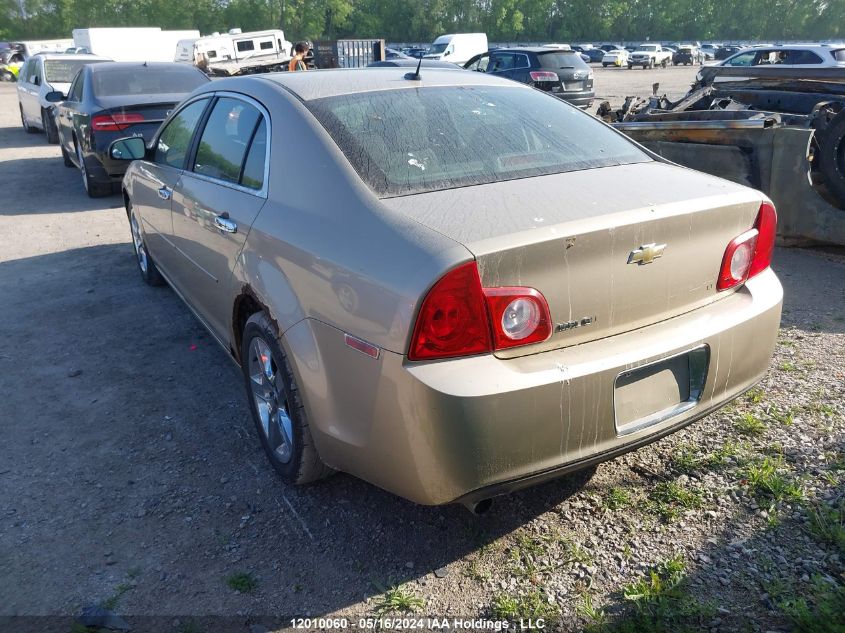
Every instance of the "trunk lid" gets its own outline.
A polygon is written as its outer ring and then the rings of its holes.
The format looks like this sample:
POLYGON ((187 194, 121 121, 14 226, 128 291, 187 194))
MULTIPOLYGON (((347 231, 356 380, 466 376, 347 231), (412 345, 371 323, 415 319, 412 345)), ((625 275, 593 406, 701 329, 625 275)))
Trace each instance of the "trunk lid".
POLYGON ((508 358, 574 345, 643 327, 695 309, 731 293, 715 290, 722 258, 729 241, 753 226, 762 198, 759 192, 684 168, 653 162, 567 173, 383 200, 388 206, 465 245, 476 256, 483 286, 529 286, 541 291, 547 300, 556 330, 546 342, 496 352, 497 357, 508 358), (651 259, 662 244, 666 246, 657 258, 651 259))
MULTIPOLYGON (((121 105, 117 103, 109 104, 110 98, 100 98, 99 103, 104 109, 95 115, 118 115, 117 120, 123 122, 125 115, 143 115, 143 121, 128 123, 119 131, 122 136, 142 135, 146 142, 150 142, 161 124, 177 104, 177 102, 163 102, 143 103, 131 105, 121 105)), ((116 103, 119 98, 113 98, 116 103)))

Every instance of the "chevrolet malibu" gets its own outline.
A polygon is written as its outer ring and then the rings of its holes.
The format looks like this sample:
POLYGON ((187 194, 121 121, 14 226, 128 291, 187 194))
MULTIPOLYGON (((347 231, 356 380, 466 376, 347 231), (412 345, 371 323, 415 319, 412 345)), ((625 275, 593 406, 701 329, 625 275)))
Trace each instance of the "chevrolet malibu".
POLYGON ((482 510, 492 497, 574 471, 648 444, 724 405, 760 380, 770 362, 780 317, 783 290, 770 266, 776 227, 776 209, 760 192, 665 162, 599 121, 552 96, 491 75, 435 69, 376 68, 252 76, 215 81, 196 90, 172 113, 147 146, 140 137, 117 140, 110 148, 113 159, 132 161, 123 182, 123 194, 140 275, 148 284, 168 283, 241 368, 257 433, 270 462, 287 483, 302 484, 342 470, 423 505, 457 502, 482 510))

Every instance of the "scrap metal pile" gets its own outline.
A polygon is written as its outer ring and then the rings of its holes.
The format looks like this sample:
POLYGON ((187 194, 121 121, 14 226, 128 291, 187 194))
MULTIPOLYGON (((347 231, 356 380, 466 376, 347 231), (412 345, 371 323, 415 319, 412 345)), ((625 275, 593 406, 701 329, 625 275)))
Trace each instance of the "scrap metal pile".
POLYGON ((652 97, 645 98, 628 97, 621 109, 613 111, 607 102, 600 105, 597 115, 656 153, 674 162, 760 189, 772 198, 779 211, 779 235, 783 241, 793 243, 829 243, 845 245, 845 68, 803 69, 770 67, 762 68, 710 66, 701 69, 689 93, 676 102, 658 94, 659 84, 654 84, 652 97))

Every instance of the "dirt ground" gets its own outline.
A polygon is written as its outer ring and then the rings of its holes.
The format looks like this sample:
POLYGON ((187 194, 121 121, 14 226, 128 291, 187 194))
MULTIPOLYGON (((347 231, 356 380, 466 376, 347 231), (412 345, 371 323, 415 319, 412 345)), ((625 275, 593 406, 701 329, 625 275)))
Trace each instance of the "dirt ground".
MULTIPOLYGON (((0 413, 0 630, 22 630, 21 623, 2 616, 77 616, 85 606, 99 604, 122 616, 136 630, 215 631, 222 623, 201 616, 227 616, 235 629, 256 632, 283 627, 291 616, 335 614, 354 618, 394 608, 422 614, 477 617, 538 615, 560 618, 559 629, 576 630, 626 616, 623 587, 672 556, 681 556, 685 588, 712 607, 699 613, 693 630, 782 631, 793 625, 781 596, 811 594, 811 582, 843 582, 843 547, 812 536, 809 504, 839 502, 845 458, 842 415, 845 378, 845 261, 839 253, 778 249, 774 265, 787 290, 781 344, 759 400, 746 400, 654 445, 584 473, 497 500, 490 514, 477 518, 461 507, 421 508, 344 474, 304 488, 285 487, 266 463, 248 411, 240 373, 170 289, 145 287, 138 278, 120 198, 88 199, 76 170, 64 167, 57 147, 20 127, 14 85, 1 84, 0 103, 0 413), (785 474, 801 484, 804 497, 771 503, 747 490, 747 465, 779 449, 785 474), (697 487, 700 504, 678 503, 678 513, 651 512, 655 489, 666 479, 684 488, 697 487), (735 439, 725 470, 708 469, 695 459, 722 451, 735 439), (764 432, 743 435, 738 424, 745 414, 763 420, 764 432), (789 424, 772 410, 793 412, 789 424)), ((675 97, 684 93, 694 71, 596 69, 597 92, 613 99, 647 91, 658 79, 675 97)), ((53 621, 32 621, 49 631, 53 621)))

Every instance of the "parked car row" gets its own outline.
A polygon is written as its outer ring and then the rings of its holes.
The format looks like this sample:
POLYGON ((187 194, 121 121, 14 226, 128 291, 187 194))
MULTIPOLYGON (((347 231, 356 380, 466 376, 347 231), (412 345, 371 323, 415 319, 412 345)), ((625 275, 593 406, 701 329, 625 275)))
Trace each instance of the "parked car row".
POLYGON ((107 147, 115 138, 131 134, 149 140, 170 112, 191 90, 209 81, 208 77, 195 67, 178 63, 116 62, 92 55, 76 54, 35 54, 23 64, 17 88, 22 129, 30 133, 43 130, 49 143, 59 143, 65 166, 79 168, 83 186, 90 197, 109 195, 124 176, 125 162, 112 160, 107 147))

